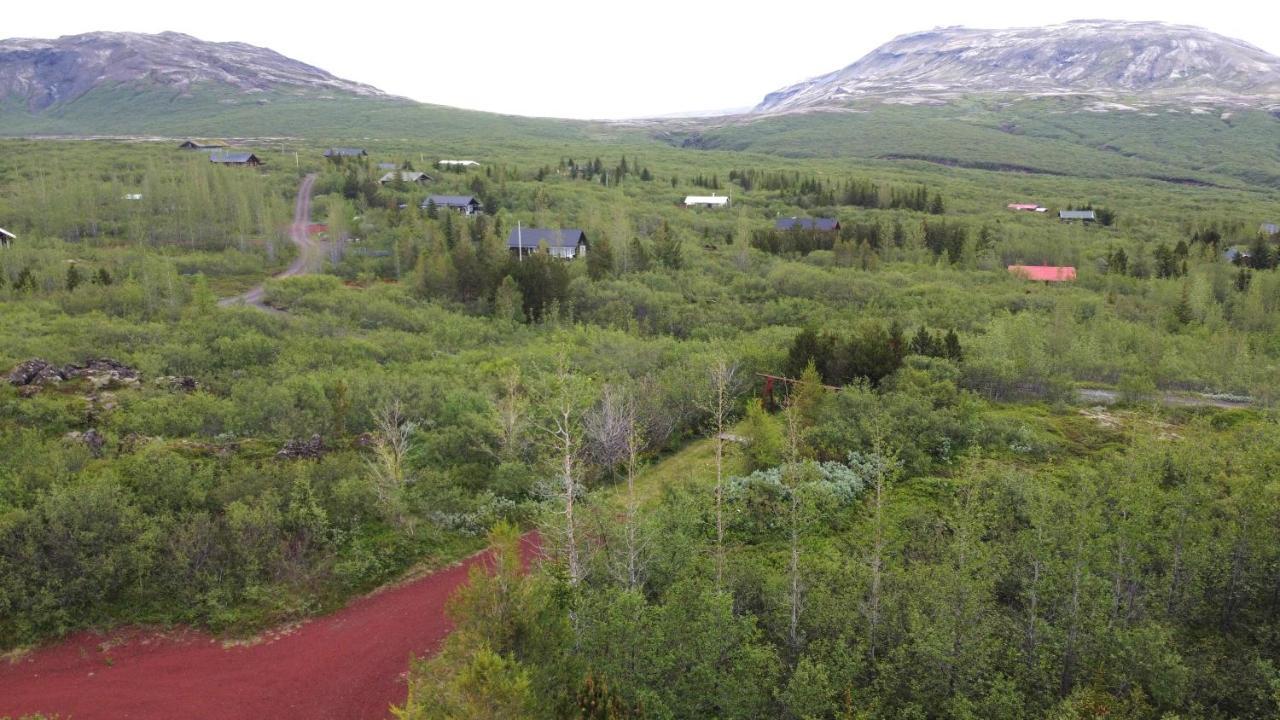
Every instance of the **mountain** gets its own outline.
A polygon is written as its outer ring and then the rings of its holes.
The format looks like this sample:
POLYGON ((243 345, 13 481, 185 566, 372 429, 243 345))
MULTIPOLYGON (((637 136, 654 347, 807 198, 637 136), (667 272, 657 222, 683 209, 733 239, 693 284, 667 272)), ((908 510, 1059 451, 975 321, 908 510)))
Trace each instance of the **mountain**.
POLYGON ((1087 95, 1107 100, 1189 101, 1266 107, 1280 105, 1280 59, 1244 42, 1194 27, 1151 22, 1086 20, 1045 27, 996 30, 945 28, 899 36, 846 68, 772 92, 753 111, 757 113, 784 113, 820 108, 846 107, 864 101, 912 104, 940 104, 975 95, 1010 95, 1028 97, 1087 95))
POLYGON ((179 95, 191 93, 204 86, 243 93, 279 91, 337 93, 374 97, 386 95, 376 88, 338 78, 320 69, 286 57, 271 50, 237 42, 214 43, 171 31, 155 35, 132 33, 99 32, 51 39, 11 39, 0 41, 0 96, 23 103, 29 111, 38 112, 70 103, 99 88, 123 85, 139 88, 168 89, 179 95))
POLYGON ((0 39, 0 135, 164 135, 172 137, 307 137, 317 139, 419 137, 449 142, 460 152, 485 137, 524 136, 565 140, 579 137, 586 123, 496 115, 426 104, 391 95, 371 86, 347 80, 268 49, 237 42, 213 43, 175 32, 155 34, 98 32, 52 39, 0 39))

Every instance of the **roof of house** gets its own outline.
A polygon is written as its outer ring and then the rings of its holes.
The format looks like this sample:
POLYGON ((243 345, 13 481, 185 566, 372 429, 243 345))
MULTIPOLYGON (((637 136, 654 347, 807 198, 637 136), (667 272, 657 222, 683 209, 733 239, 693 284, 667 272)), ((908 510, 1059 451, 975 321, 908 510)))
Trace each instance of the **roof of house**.
POLYGON ((346 157, 363 156, 367 154, 363 148, 329 148, 324 154, 325 157, 346 157))
POLYGON ((705 204, 708 205, 724 205, 728 203, 728 198, 725 196, 719 196, 713 195, 711 196, 687 196, 684 201, 685 205, 705 204))
MULTIPOLYGON (((398 171, 399 179, 405 182, 417 182, 421 180, 425 180, 429 181, 433 179, 430 175, 422 172, 410 171, 398 171)), ((395 180, 397 173, 391 172, 384 175, 380 178, 379 182, 384 184, 395 180)))
POLYGON ((1036 266, 1012 265, 1007 268, 1010 273, 1021 276, 1034 281, 1054 282, 1071 281, 1076 279, 1076 269, 1071 266, 1036 266))
POLYGON ((586 241, 585 233, 581 230, 569 228, 557 230, 551 229, 523 228, 519 227, 510 231, 507 243, 509 248, 525 248, 534 249, 545 242, 549 247, 574 248, 586 241))
POLYGON ((196 149, 213 149, 225 147, 225 144, 219 143, 191 140, 187 140, 180 145, 179 148, 196 149))
POLYGON ((221 153, 215 152, 210 154, 210 161, 217 163, 239 164, 254 161, 261 162, 253 153, 221 153))
POLYGON ((776 229, 783 230, 789 230, 796 227, 807 230, 830 231, 834 231, 840 228, 838 220, 833 218, 805 218, 792 217, 788 218, 778 218, 775 224, 776 229))
POLYGON ((432 203, 438 207, 465 207, 474 204, 480 204, 478 200, 473 196, 435 195, 430 195, 422 202, 422 207, 426 208, 428 204, 432 203))
POLYGON ((1035 211, 1040 209, 1040 205, 1033 203, 1011 203, 1007 205, 1007 209, 1018 210, 1035 211))
POLYGON ((1064 210, 1059 213, 1060 219, 1077 220, 1096 220, 1096 213, 1092 210, 1064 210))
POLYGON ((0 227, 0 236, 10 240, 16 239, 16 235, 0 227))
POLYGON ((480 164, 478 162, 470 160, 439 160, 436 164, 443 165, 454 165, 475 166, 480 164))
POLYGON ((1271 223, 1263 223, 1260 228, 1263 233, 1271 235, 1275 234, 1280 233, 1280 228, 1277 224, 1271 223))

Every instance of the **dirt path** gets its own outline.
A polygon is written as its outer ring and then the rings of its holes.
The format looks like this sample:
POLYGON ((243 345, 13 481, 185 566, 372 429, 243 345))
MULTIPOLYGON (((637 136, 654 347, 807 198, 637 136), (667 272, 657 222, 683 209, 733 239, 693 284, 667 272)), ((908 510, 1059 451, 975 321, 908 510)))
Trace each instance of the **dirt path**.
MULTIPOLYGON (((10 663, 0 660, 0 718, 40 712, 67 720, 121 719, 254 720, 384 720, 392 703, 403 703, 407 693, 404 677, 411 657, 434 651, 452 628, 444 613, 445 601, 466 579, 471 566, 490 560, 483 552, 462 563, 358 599, 339 612, 265 635, 259 644, 229 648, 206 634, 190 631, 158 634, 126 629, 105 635, 83 633, 10 663)), ((521 551, 527 562, 537 554, 538 537, 531 532, 522 539, 521 551)))
MULTIPOLYGON (((302 180, 295 203, 294 216, 290 231, 291 240, 298 249, 298 256, 286 269, 273 277, 284 278, 307 274, 315 270, 325 251, 324 243, 311 238, 309 230, 311 197, 316 175, 310 173, 302 180)), ((269 308, 262 302, 265 293, 264 286, 260 284, 245 293, 218 301, 220 306, 225 307, 243 302, 265 310, 269 308)))
MULTIPOLYGON (((1169 407, 1214 407, 1226 409, 1239 409, 1251 407, 1253 403, 1251 399, 1229 399, 1205 395, 1166 393, 1159 394, 1158 401, 1163 405, 1169 407)), ((1079 401, 1107 405, 1117 403, 1120 399, 1120 393, 1111 390, 1086 388, 1077 390, 1076 394, 1079 401)))

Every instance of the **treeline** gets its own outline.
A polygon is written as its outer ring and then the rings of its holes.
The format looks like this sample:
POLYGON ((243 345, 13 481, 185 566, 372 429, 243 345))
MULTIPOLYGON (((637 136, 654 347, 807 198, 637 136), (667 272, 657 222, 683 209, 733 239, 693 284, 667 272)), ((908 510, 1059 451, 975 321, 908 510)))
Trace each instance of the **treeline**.
MULTIPOLYGON (((872 209, 898 209, 939 214, 945 214, 945 203, 940 192, 931 192, 925 184, 907 188, 893 186, 881 186, 869 180, 854 178, 838 183, 812 175, 803 175, 797 171, 765 171, 749 168, 731 170, 728 179, 746 190, 760 189, 790 195, 794 204, 806 207, 835 206, 854 206, 872 209)), ((718 180, 713 177, 715 185, 707 187, 719 188, 718 180)))
POLYGON ((599 157, 589 161, 580 162, 572 158, 561 158, 557 170, 553 170, 550 166, 542 166, 536 171, 534 179, 540 183, 549 176, 556 175, 567 177, 572 180, 597 181, 606 186, 614 186, 624 181, 629 177, 634 177, 641 181, 649 182, 655 179, 649 167, 642 167, 638 158, 633 157, 629 163, 626 157, 622 156, 617 164, 608 168, 599 157))
POLYGON ((100 175, 62 167, 44 168, 7 184, 0 206, 9 230, 72 242, 129 243, 153 246, 169 245, 196 250, 248 249, 264 239, 274 240, 288 220, 296 179, 290 175, 284 188, 280 180, 248 168, 219 167, 203 159, 183 155, 181 162, 166 163, 152 162, 139 169, 107 171, 100 175))
POLYGON ((961 361, 963 352, 955 330, 934 334, 922 325, 908 341, 897 323, 886 327, 877 323, 868 323, 846 337, 810 329, 802 330, 791 343, 783 369, 789 378, 800 378, 811 366, 823 383, 840 387, 859 380, 866 380, 874 386, 899 369, 907 354, 961 361))

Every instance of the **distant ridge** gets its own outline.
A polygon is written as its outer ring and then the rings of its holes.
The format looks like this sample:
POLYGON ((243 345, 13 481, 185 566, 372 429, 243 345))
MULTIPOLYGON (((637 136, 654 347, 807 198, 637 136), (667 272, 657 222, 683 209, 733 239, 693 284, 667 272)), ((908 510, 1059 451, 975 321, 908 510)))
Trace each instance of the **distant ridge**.
POLYGON ((183 96, 204 89, 242 94, 275 92, 296 93, 330 93, 368 97, 389 97, 372 86, 341 79, 323 70, 289 58, 274 51, 239 42, 209 42, 176 32, 153 34, 113 32, 97 32, 51 39, 0 39, 0 97, 10 104, 21 103, 28 112, 39 112, 69 104, 95 90, 127 88, 143 90, 166 89, 183 96))
POLYGON ((753 112, 774 113, 843 107, 863 101, 915 104, 939 104, 974 94, 1035 95, 1092 95, 1107 99, 1143 98, 1155 101, 1187 100, 1269 107, 1280 103, 1280 58, 1246 43, 1194 27, 1152 22, 1081 20, 1053 26, 996 30, 942 28, 899 36, 845 68, 769 93, 753 112))

